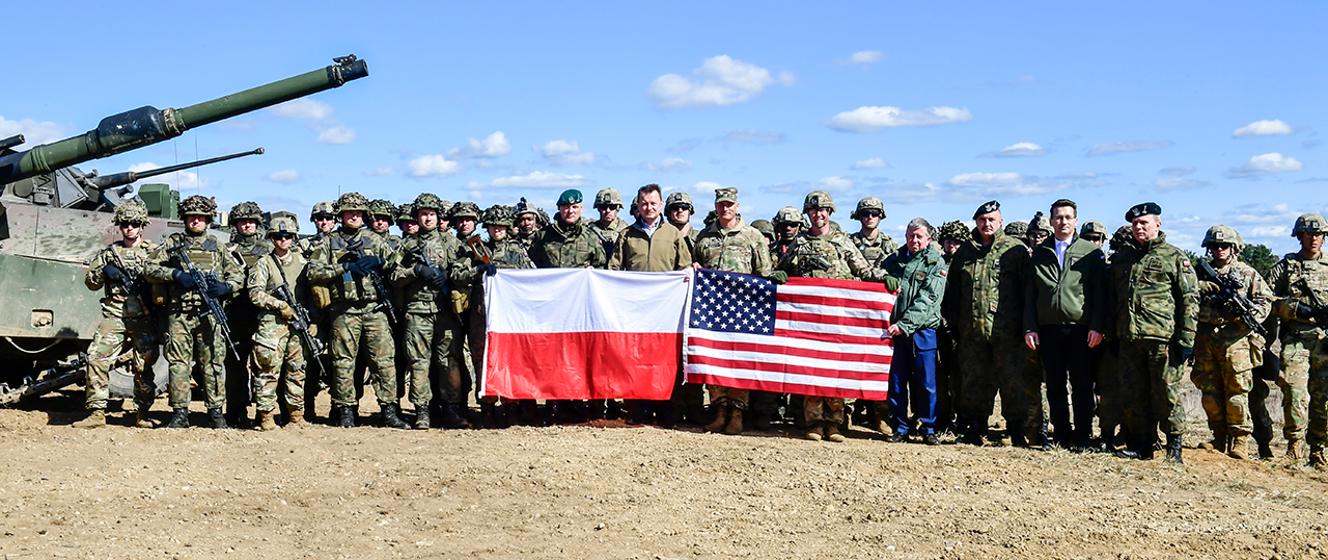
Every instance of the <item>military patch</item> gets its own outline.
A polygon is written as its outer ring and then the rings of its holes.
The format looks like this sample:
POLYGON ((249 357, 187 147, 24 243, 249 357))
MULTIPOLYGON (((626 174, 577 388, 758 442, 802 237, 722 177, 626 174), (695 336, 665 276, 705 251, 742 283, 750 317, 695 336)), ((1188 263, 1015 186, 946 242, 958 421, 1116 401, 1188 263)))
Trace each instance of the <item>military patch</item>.
POLYGON ((914 281, 920 282, 925 281, 927 276, 924 271, 916 271, 913 276, 914 281))

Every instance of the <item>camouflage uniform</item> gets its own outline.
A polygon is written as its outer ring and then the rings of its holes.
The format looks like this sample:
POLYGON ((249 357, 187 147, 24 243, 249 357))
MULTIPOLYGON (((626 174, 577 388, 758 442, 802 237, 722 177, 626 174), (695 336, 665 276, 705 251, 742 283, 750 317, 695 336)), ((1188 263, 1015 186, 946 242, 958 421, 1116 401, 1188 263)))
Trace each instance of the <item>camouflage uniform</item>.
MULTIPOLYGON (((354 426, 352 407, 356 404, 354 374, 356 359, 361 350, 367 353, 374 380, 375 391, 386 423, 398 426, 394 338, 389 320, 367 272, 382 267, 390 269, 396 261, 396 256, 367 226, 352 228, 344 225, 327 236, 327 242, 315 252, 308 265, 308 276, 311 283, 330 286, 332 303, 330 307, 333 366, 332 400, 338 411, 342 426, 354 426), (360 247, 363 255, 357 259, 348 250, 354 246, 360 247)), ((368 201, 359 193, 350 192, 342 195, 336 203, 340 214, 349 211, 367 211, 368 201)))
MULTIPOLYGON (((1119 338, 1119 365, 1121 372, 1125 420, 1132 438, 1131 451, 1143 458, 1151 458, 1158 425, 1168 437, 1168 457, 1178 462, 1186 412, 1180 399, 1184 353, 1194 345, 1198 305, 1196 276, 1191 264, 1183 252, 1167 242, 1165 234, 1159 231, 1158 237, 1142 245, 1132 241, 1112 258, 1110 273, 1115 305, 1116 334, 1119 338)), ((1147 202, 1132 208, 1126 220, 1152 214, 1160 214, 1160 207, 1147 202)))
MULTIPOLYGON (((1328 301, 1328 255, 1323 252, 1312 260, 1298 252, 1285 255, 1270 273, 1269 282, 1276 300, 1274 309, 1281 322, 1280 329, 1282 370, 1277 381, 1283 392, 1284 435, 1288 442, 1287 456, 1296 459, 1302 458, 1301 442, 1307 438, 1311 448, 1311 463, 1322 464, 1323 447, 1328 446, 1328 336, 1322 315, 1313 317, 1315 295, 1320 302, 1328 301)), ((1293 237, 1305 232, 1322 235, 1328 229, 1328 224, 1320 214, 1301 215, 1293 229, 1293 237)))
MULTIPOLYGON (((751 391, 749 395, 749 405, 755 420, 755 427, 759 430, 767 430, 770 420, 783 420, 779 409, 782 404, 787 404, 786 414, 800 422, 802 418, 802 395, 791 395, 762 391, 751 391)), ((776 214, 771 225, 771 240, 768 245, 772 266, 776 267, 786 253, 796 237, 792 239, 784 239, 778 238, 777 226, 795 224, 801 227, 803 218, 798 209, 792 206, 781 208, 776 214)))
MULTIPOLYGON (((868 262, 875 266, 879 267, 887 257, 897 251, 899 247, 893 238, 878 229, 868 233, 861 230, 849 235, 850 239, 868 262)), ((865 211, 872 210, 880 211, 882 223, 886 217, 884 203, 878 197, 865 197, 859 201, 850 218, 856 220, 860 219, 865 211)))
MULTIPOLYGON (((307 260, 293 248, 284 258, 272 253, 250 265, 245 283, 249 299, 259 311, 257 326, 252 337, 253 347, 249 362, 253 377, 253 392, 262 427, 270 429, 270 418, 277 406, 278 382, 282 385, 283 403, 295 424, 303 417, 304 399, 304 382, 306 367, 305 352, 299 334, 293 331, 289 321, 295 317, 292 306, 278 297, 278 289, 284 285, 299 306, 308 299, 307 260)), ((274 219, 270 233, 296 233, 295 221, 274 219)))
MULTIPOLYGON (((1025 243, 1020 251, 1010 251, 1000 264, 1000 297, 997 302, 996 321, 993 327, 996 344, 996 360, 1001 386, 1001 407, 1007 430, 1011 435, 1011 443, 1015 445, 1033 444, 1043 446, 1047 445, 1046 422, 1042 390, 1044 374, 1038 353, 1028 348, 1024 340, 1022 318, 1025 306, 1025 290, 1032 274, 1031 248, 1025 243)), ((1008 238, 1023 240, 1027 230, 1013 233, 1008 226, 1003 231, 1008 238)))
MULTIPOLYGON (((227 421, 241 426, 250 398, 250 375, 247 367, 253 348, 253 341, 249 336, 237 335, 234 342, 239 353, 239 359, 227 353, 226 360, 227 421)), ((253 264, 271 251, 271 244, 264 238, 262 209, 254 202, 243 202, 233 207, 229 215, 229 220, 233 224, 238 220, 247 219, 257 221, 259 226, 254 234, 246 235, 239 233, 238 228, 233 231, 226 251, 242 262, 241 279, 247 277, 248 270, 253 264)), ((247 297, 235 297, 226 303, 226 313, 233 333, 253 333, 258 325, 258 310, 247 297)))
POLYGON ((578 268, 582 267, 605 268, 608 262, 608 256, 595 234, 591 232, 585 223, 566 224, 558 220, 543 229, 528 252, 533 263, 539 268, 578 268))
MULTIPOLYGON (((169 253, 171 248, 181 245, 195 267, 208 277, 209 285, 220 297, 240 289, 242 282, 242 268, 214 235, 206 231, 193 233, 186 230, 172 235, 150 255, 143 275, 153 284, 166 284, 168 313, 165 346, 165 355, 169 365, 169 402, 175 412, 170 425, 178 427, 187 426, 187 408, 191 399, 191 375, 196 365, 201 372, 206 404, 213 427, 226 427, 221 411, 226 404, 224 363, 228 350, 220 330, 201 297, 192 290, 183 288, 184 276, 179 263, 169 253)), ((216 206, 211 199, 196 195, 186 198, 180 205, 180 214, 187 219, 191 215, 213 216, 216 206)))
MULTIPOLYGON (((156 397, 156 387, 150 366, 157 361, 159 336, 147 299, 148 295, 141 290, 130 294, 124 284, 142 283, 142 273, 150 254, 156 250, 156 244, 141 237, 134 247, 126 247, 122 239, 111 244, 88 261, 84 281, 89 290, 103 290, 101 301, 102 318, 89 348, 85 380, 85 408, 96 415, 98 411, 104 412, 109 396, 109 372, 118 363, 123 363, 134 378, 134 397, 139 421, 146 425, 146 415, 156 397), (106 272, 108 266, 120 273, 120 280, 108 278, 106 272)), ((116 208, 114 219, 115 224, 148 224, 147 209, 139 201, 127 201, 116 208)), ((104 413, 98 423, 104 425, 104 413)), ((92 424, 98 424, 94 418, 92 424)))
MULTIPOLYGON (((330 348, 330 334, 331 330, 330 317, 317 301, 311 300, 308 306, 311 322, 316 328, 316 335, 325 348, 330 348)), ((312 419, 315 411, 315 402, 318 394, 327 389, 330 379, 321 379, 316 376, 306 375, 304 391, 305 400, 303 409, 306 417, 312 419)), ((296 249, 307 261, 318 250, 326 244, 328 237, 323 231, 315 230, 312 235, 297 239, 296 249)), ((316 218, 322 216, 335 217, 335 208, 333 203, 329 201, 315 203, 309 217, 311 222, 316 218)), ((333 370, 330 351, 320 356, 321 371, 326 375, 333 370)))
MULTIPOLYGON (((1202 393, 1202 404, 1214 437, 1214 447, 1223 452, 1229 451, 1240 458, 1246 457, 1247 439, 1253 428, 1249 409, 1248 396, 1253 384, 1253 369, 1261 358, 1265 340, 1222 306, 1216 284, 1206 278, 1200 285, 1201 291, 1207 293, 1201 297, 1197 320, 1198 328, 1195 343, 1195 358, 1191 378, 1202 393)), ((1242 293, 1254 306, 1253 320, 1261 324, 1271 310, 1272 294, 1262 277, 1250 266, 1237 260, 1234 249, 1231 263, 1213 269, 1220 275, 1239 278, 1242 293)), ((1209 230, 1203 244, 1208 247, 1216 243, 1225 243, 1237 247, 1243 245, 1234 231, 1224 226, 1216 226, 1209 230)))

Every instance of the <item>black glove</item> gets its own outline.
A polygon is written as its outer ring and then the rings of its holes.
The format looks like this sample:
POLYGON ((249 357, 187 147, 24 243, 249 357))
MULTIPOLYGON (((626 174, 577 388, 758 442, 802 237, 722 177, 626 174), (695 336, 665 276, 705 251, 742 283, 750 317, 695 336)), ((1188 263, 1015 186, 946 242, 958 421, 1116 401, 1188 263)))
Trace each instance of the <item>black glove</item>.
POLYGON ((172 273, 172 279, 181 289, 188 291, 193 290, 197 288, 197 283, 193 275, 188 274, 181 270, 174 270, 172 273))
POLYGON ((773 271, 768 278, 770 280, 776 284, 780 284, 781 285, 786 283, 788 279, 787 273, 783 271, 773 271))
POLYGON ((414 272, 417 277, 428 284, 432 284, 441 274, 436 268, 424 265, 422 262, 414 266, 414 272))
POLYGON ((1306 320, 1315 319, 1315 312, 1313 308, 1303 303, 1297 303, 1295 310, 1295 317, 1299 319, 1306 320))
POLYGON ((428 281, 428 285, 433 289, 437 291, 442 291, 447 288, 448 278, 444 275, 438 274, 432 279, 428 281))
POLYGON ((231 286, 227 283, 214 276, 209 275, 208 280, 208 285, 206 289, 207 295, 213 298, 220 298, 230 294, 232 290, 231 286))
POLYGON ((381 267, 384 262, 382 258, 372 255, 369 255, 358 258, 357 260, 344 264, 343 268, 354 276, 359 277, 365 276, 370 272, 381 267))
POLYGON ((113 263, 107 263, 103 268, 103 274, 107 281, 115 283, 123 284, 127 275, 125 273, 120 267, 113 263))
POLYGON ((478 266, 478 270, 482 271, 486 276, 492 276, 496 275, 497 269, 496 265, 491 263, 487 264, 482 264, 478 266))
POLYGON ((1194 351, 1192 347, 1179 347, 1179 358, 1182 363, 1191 361, 1194 355, 1194 351))

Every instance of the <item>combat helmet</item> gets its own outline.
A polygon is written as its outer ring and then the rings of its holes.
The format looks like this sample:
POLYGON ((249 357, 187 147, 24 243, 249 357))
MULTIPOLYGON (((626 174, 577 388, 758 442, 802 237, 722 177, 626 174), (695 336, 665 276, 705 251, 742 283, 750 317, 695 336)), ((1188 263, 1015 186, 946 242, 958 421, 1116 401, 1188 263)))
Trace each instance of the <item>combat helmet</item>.
POLYGON ((863 217, 863 212, 867 210, 878 210, 881 214, 881 218, 885 220, 886 214, 885 206, 882 200, 873 196, 869 196, 861 199, 857 204, 855 210, 851 213, 850 218, 857 221, 863 217))
POLYGON ((835 206, 833 200, 828 192, 822 191, 811 191, 804 199, 803 211, 806 212, 813 209, 828 208, 831 212, 835 211, 835 206))
POLYGON ((1035 232, 1041 232, 1049 236, 1054 233, 1049 221, 1041 211, 1035 213, 1033 219, 1029 221, 1027 234, 1031 234, 1035 232))
POLYGON ((422 193, 416 197, 413 203, 413 211, 416 212, 427 209, 433 210, 436 212, 441 212, 449 208, 437 195, 430 193, 422 193))
POLYGON ((394 220, 396 222, 415 222, 414 204, 410 203, 403 203, 397 207, 394 220))
POLYGON ((394 216, 396 208, 394 204, 390 201, 385 199, 375 199, 369 203, 369 212, 371 216, 383 216, 390 219, 394 216))
POLYGON ((1091 220, 1084 223, 1079 232, 1080 237, 1086 238, 1099 237, 1106 240, 1106 227, 1101 221, 1091 220))
POLYGON ((616 189, 610 187, 602 189, 596 193, 593 208, 598 209, 609 206, 616 206, 622 208, 623 204, 620 194, 616 189))
POLYGON ((1235 246, 1237 253, 1244 249, 1244 244, 1243 240, 1235 229, 1228 226, 1219 224, 1213 226, 1208 229, 1201 244, 1202 247, 1207 248, 1222 244, 1229 244, 1235 246))
POLYGON ((336 210, 338 214, 349 211, 354 211, 369 212, 370 201, 360 193, 351 191, 343 194, 337 198, 334 204, 336 210))
POLYGON ((450 209, 447 218, 452 219, 463 218, 468 217, 476 220, 480 220, 481 214, 479 207, 474 202, 462 201, 454 204, 450 209))
POLYGON ((515 215, 511 207, 503 205, 494 205, 484 211, 481 220, 485 226, 499 226, 512 227, 515 215))
POLYGON ((944 223, 939 231, 938 240, 943 241, 947 239, 962 241, 970 237, 970 230, 964 222, 956 220, 944 223))
POLYGON ((121 202, 115 209, 113 217, 113 222, 117 225, 144 225, 148 223, 148 212, 144 203, 137 199, 129 199, 121 202))
POLYGON ((191 195, 180 202, 178 210, 181 216, 187 216, 194 215, 207 217, 211 219, 214 217, 217 206, 214 198, 200 195, 191 195))
POLYGON ((1300 233, 1306 233, 1319 234, 1328 233, 1328 223, 1322 215, 1317 213, 1307 213, 1298 217, 1292 230, 1291 237, 1298 237, 1300 233))
POLYGON ((260 222, 263 220, 262 211, 258 204, 247 200, 236 205, 230 211, 228 220, 232 223, 238 220, 254 220, 260 222))
POLYGON ((520 216, 529 213, 536 213, 536 209, 528 202, 526 198, 522 197, 516 204, 514 210, 515 216, 520 216))
POLYGON ((322 201, 314 204, 310 214, 310 222, 321 216, 335 218, 336 214, 334 203, 329 201, 322 201))
POLYGON ((1022 238, 1026 236, 1028 228, 1027 222, 1021 221, 1015 221, 1006 225, 1003 230, 1006 235, 1018 238, 1022 238))
POLYGON ((774 236, 774 227, 771 221, 763 219, 759 219, 752 222, 750 225, 765 235, 770 236, 774 236))
POLYGON ((274 237, 283 234, 298 235, 298 224, 292 216, 284 215, 274 215, 271 219, 267 232, 267 237, 274 237))
POLYGON ((687 206, 689 210, 694 211, 694 206, 691 198, 689 194, 684 192, 672 192, 667 198, 665 204, 665 211, 677 205, 683 205, 687 206))
POLYGON ((787 206, 780 209, 773 218, 774 225, 777 226, 788 224, 794 224, 800 227, 804 226, 802 214, 794 207, 787 206))
POLYGON ((1132 226, 1128 223, 1119 227, 1112 236, 1109 241, 1109 247, 1113 252, 1118 251, 1125 247, 1133 238, 1132 226))

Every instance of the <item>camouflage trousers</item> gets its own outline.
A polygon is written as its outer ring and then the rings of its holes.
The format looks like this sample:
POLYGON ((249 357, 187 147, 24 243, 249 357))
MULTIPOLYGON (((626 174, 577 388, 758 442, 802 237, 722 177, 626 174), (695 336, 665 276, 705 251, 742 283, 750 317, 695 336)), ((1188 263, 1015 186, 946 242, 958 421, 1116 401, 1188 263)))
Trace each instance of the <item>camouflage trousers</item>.
POLYGON ((134 400, 139 410, 149 409, 156 396, 156 384, 150 367, 158 358, 157 335, 148 316, 130 318, 104 317, 99 324, 88 351, 85 387, 85 409, 90 410, 105 410, 109 396, 109 373, 114 366, 122 365, 134 375, 134 400))
POLYGON ((838 425, 843 424, 845 399, 841 398, 805 396, 803 400, 804 425, 809 428, 817 427, 819 422, 823 422, 838 425))
POLYGON ((274 317, 264 317, 259 323, 252 340, 252 349, 249 360, 249 366, 252 373, 252 388, 258 412, 271 412, 276 408, 279 382, 283 390, 283 400, 287 410, 298 410, 304 408, 304 383, 306 364, 302 342, 297 334, 286 324, 279 322, 274 317))
POLYGON ((725 387, 714 385, 706 385, 709 394, 709 398, 712 405, 724 403, 739 410, 747 410, 749 402, 750 391, 745 389, 740 389, 725 387))
POLYGON ((1105 437, 1109 435, 1113 436, 1117 433, 1117 429, 1123 425, 1123 380, 1119 365, 1119 352, 1118 343, 1113 340, 1103 345, 1099 360, 1095 369, 1095 388, 1099 398, 1097 411, 1100 433, 1105 437))
MULTIPOLYGON (((1028 438, 1037 437, 1043 430, 1046 418, 1043 395, 1043 371, 1036 352, 1028 349, 1020 334, 997 336, 991 350, 990 361, 979 367, 990 368, 993 363, 998 368, 997 389, 1000 395, 1002 415, 1011 434, 1019 433, 1028 438)), ((991 397, 986 397, 985 404, 978 412, 984 422, 990 415, 992 410, 991 397)), ((968 400, 971 389, 965 385, 959 395, 968 400)))
POLYGON ((1210 429, 1218 440, 1225 436, 1245 436, 1252 434, 1253 426, 1249 404, 1249 393, 1253 385, 1253 356, 1260 351, 1247 336, 1230 337, 1212 333, 1209 329, 1201 329, 1195 342, 1194 366, 1191 372, 1191 379, 1202 393, 1202 405, 1205 411, 1210 429))
POLYGON ((1288 439, 1306 439, 1311 445, 1328 446, 1328 337, 1324 330, 1301 324, 1284 326, 1281 338, 1282 344, 1282 369, 1277 382, 1283 393, 1284 423, 1284 436, 1288 439))
POLYGON ((1183 368, 1175 348, 1169 341, 1136 340, 1120 342, 1118 364, 1122 379, 1121 394, 1124 420, 1132 437, 1152 440, 1159 426, 1167 436, 1180 436, 1184 430, 1185 412, 1180 398, 1183 368))
POLYGON ((464 338, 461 326, 452 313, 412 313, 406 313, 403 346, 410 365, 410 381, 409 400, 418 410, 429 407, 433 397, 430 375, 431 370, 439 373, 441 387, 440 396, 445 403, 452 404, 464 403, 466 395, 462 378, 465 358, 462 351, 464 338))
POLYGON ((395 360, 395 338, 385 312, 372 310, 372 303, 363 306, 337 309, 333 316, 331 324, 331 352, 333 356, 333 375, 332 398, 333 404, 339 406, 354 406, 356 402, 355 369, 357 356, 362 352, 367 355, 376 395, 380 404, 397 404, 395 360))
POLYGON ((224 340, 212 317, 204 312, 173 312, 167 322, 165 351, 169 372, 169 402, 172 409, 187 408, 191 399, 191 389, 192 373, 196 363, 201 373, 206 407, 210 410, 221 410, 226 403, 224 362, 227 350, 224 340))

